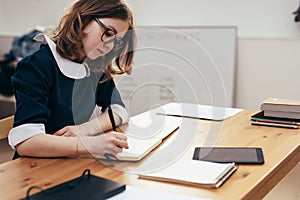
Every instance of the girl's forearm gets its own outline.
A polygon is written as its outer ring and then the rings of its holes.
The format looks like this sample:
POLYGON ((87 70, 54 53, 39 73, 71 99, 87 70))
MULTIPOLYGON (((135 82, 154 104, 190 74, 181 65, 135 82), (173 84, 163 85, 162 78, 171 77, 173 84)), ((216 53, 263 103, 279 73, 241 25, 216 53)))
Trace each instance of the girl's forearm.
POLYGON ((77 137, 65 137, 57 136, 46 134, 41 134, 34 136, 17 145, 17 149, 18 153, 22 156, 43 157, 55 157, 76 156, 81 155, 88 154, 87 150, 84 148, 79 138, 77 137))
MULTIPOLYGON (((85 129, 80 131, 86 131, 89 133, 86 135, 92 136, 112 129, 112 125, 109 117, 108 112, 104 112, 98 117, 92 120, 81 125, 80 129, 85 129)), ((117 126, 121 124, 121 120, 120 118, 117 114, 113 113, 114 119, 117 126)))

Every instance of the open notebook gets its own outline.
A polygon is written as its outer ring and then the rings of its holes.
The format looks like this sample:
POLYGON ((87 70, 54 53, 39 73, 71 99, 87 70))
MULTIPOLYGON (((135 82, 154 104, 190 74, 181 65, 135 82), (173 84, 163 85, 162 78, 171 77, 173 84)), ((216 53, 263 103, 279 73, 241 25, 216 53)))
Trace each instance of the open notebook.
POLYGON ((189 161, 181 160, 170 166, 158 171, 150 173, 139 174, 140 178, 156 180, 172 182, 199 186, 203 187, 207 187, 218 188, 236 171, 237 167, 234 163, 216 163, 204 161, 188 160, 189 161))
POLYGON ((118 155, 117 158, 124 161, 139 161, 148 154, 161 143, 165 138, 178 129, 181 121, 176 119, 164 116, 156 116, 152 119, 150 113, 147 112, 131 117, 127 126, 120 127, 121 131, 125 133, 128 138, 127 138, 129 149, 123 149, 123 152, 118 155))

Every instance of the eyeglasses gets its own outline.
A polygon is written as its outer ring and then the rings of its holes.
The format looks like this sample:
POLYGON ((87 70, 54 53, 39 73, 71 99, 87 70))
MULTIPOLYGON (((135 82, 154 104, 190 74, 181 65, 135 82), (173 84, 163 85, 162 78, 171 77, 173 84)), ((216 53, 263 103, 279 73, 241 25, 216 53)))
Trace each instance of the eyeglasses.
POLYGON ((96 17, 94 17, 94 19, 98 24, 104 28, 104 31, 102 35, 101 34, 101 39, 104 44, 109 44, 113 42, 114 44, 114 49, 117 50, 123 47, 123 41, 122 39, 118 39, 116 35, 117 33, 116 31, 108 27, 104 24, 96 17))

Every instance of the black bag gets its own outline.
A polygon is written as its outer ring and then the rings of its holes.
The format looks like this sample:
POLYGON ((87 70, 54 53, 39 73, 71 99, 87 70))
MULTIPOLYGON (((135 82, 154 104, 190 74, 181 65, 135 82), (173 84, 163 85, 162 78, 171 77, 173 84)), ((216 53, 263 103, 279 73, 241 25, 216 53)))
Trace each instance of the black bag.
POLYGON ((83 173, 82 176, 60 184, 46 190, 43 190, 33 195, 29 194, 31 189, 35 188, 40 189, 40 188, 36 186, 30 187, 25 198, 21 200, 66 200, 64 199, 81 200, 83 199, 88 200, 101 200, 109 198, 124 191, 126 188, 125 184, 120 183, 107 179, 90 174, 90 170, 86 169, 83 173))

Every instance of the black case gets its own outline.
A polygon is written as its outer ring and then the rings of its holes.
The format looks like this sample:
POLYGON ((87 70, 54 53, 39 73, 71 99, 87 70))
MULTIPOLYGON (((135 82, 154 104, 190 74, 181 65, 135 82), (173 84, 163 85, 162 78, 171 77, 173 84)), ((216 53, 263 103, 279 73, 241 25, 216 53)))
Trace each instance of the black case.
POLYGON ((34 186, 28 189, 27 193, 27 197, 23 198, 23 200, 42 200, 40 199, 47 200, 67 200, 65 199, 80 200, 84 199, 87 200, 99 200, 106 199, 120 193, 126 189, 126 185, 115 182, 110 180, 95 176, 90 174, 90 170, 88 169, 83 172, 82 176, 63 183, 35 194, 30 196, 29 193, 34 188, 38 188, 40 187, 34 186))

